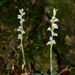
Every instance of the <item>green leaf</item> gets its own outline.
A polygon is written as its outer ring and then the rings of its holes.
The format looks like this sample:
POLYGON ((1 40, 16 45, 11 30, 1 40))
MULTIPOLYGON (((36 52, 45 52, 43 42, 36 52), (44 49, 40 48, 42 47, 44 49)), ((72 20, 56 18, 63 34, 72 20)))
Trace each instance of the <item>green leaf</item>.
POLYGON ((32 73, 34 74, 30 74, 33 75, 43 75, 39 73, 32 73))
POLYGON ((3 4, 2 0, 1 2, 0 0, 0 6, 4 5, 3 4))
POLYGON ((53 72, 52 75, 56 75, 57 73, 58 72, 53 72))
POLYGON ((18 1, 14 0, 15 3, 18 1))
POLYGON ((6 69, 8 70, 12 68, 8 67, 6 69))

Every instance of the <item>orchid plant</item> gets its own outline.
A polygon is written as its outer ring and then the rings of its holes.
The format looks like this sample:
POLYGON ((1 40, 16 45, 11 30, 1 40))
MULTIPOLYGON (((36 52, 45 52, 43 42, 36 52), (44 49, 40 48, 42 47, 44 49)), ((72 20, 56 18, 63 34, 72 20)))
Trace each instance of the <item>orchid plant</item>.
POLYGON ((56 23, 55 22, 59 21, 56 17, 56 15, 57 9, 53 9, 53 15, 50 21, 51 23, 51 27, 49 26, 47 30, 48 31, 52 32, 51 33, 51 37, 50 35, 49 40, 47 43, 47 45, 50 45, 50 69, 51 75, 52 75, 52 71, 53 69, 52 66, 53 68, 52 61, 52 50, 53 44, 56 44, 55 40, 53 38, 54 36, 58 36, 58 34, 54 32, 54 29, 58 29, 58 27, 56 23))
MULTIPOLYGON (((23 17, 25 14, 24 10, 23 9, 19 9, 20 15, 19 14, 17 19, 20 19, 20 26, 19 26, 17 31, 21 32, 18 34, 18 39, 20 39, 21 43, 18 47, 19 48, 21 48, 23 57, 23 63, 22 68, 23 70, 25 65, 26 65, 24 52, 23 43, 23 34, 25 34, 25 32, 23 28, 23 23, 25 20, 24 21, 23 17)), ((26 69, 25 67, 25 71, 26 73, 26 69)))

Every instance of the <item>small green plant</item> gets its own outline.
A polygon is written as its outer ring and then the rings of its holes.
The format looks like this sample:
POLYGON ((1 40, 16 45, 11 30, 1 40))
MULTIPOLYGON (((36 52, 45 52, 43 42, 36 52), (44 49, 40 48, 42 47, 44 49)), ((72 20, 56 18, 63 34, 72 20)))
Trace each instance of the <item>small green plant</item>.
POLYGON ((52 70, 53 69, 52 66, 53 68, 52 61, 52 50, 53 44, 56 44, 55 40, 53 38, 54 36, 58 36, 58 34, 54 32, 54 29, 58 29, 57 23, 56 25, 55 22, 59 20, 55 17, 56 15, 57 10, 55 9, 53 9, 53 15, 50 21, 51 23, 51 27, 49 26, 47 30, 47 31, 51 31, 51 36, 49 38, 49 42, 48 40, 47 45, 50 45, 50 69, 51 75, 53 75, 52 70))
MULTIPOLYGON (((23 17, 25 14, 23 9, 20 9, 20 11, 19 9, 20 15, 18 15, 18 19, 20 19, 20 25, 17 31, 21 32, 18 34, 18 39, 22 40, 21 41, 21 44, 17 47, 20 48, 21 48, 22 52, 23 59, 23 63, 22 67, 23 69, 26 64, 24 51, 23 44, 23 34, 25 34, 25 32, 23 28, 23 23, 25 20, 24 21, 23 17)), ((26 71, 26 66, 25 68, 25 73, 26 71)))

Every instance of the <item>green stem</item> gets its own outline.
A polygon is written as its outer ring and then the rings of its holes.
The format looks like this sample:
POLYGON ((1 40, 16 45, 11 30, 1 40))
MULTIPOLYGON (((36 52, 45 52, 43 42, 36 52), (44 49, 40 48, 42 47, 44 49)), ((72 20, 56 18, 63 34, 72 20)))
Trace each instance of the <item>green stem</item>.
MULTIPOLYGON (((23 36, 22 34, 21 45, 22 50, 23 62, 24 66, 26 66, 25 58, 24 54, 23 43, 23 36)), ((26 68, 24 69, 25 71, 26 73, 26 68)))
POLYGON ((51 44, 50 47, 50 69, 51 75, 52 75, 52 48, 53 44, 51 44))

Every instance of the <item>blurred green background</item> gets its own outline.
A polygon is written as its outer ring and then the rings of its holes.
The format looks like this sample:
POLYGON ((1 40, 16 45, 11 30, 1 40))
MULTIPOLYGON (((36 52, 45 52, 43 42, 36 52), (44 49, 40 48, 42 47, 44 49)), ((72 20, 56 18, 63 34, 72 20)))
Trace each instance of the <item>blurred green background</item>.
POLYGON ((0 73, 1 75, 12 74, 14 75, 15 72, 19 74, 20 73, 25 72, 21 69, 22 61, 22 56, 21 49, 16 48, 19 46, 20 42, 21 41, 17 39, 18 34, 17 29, 20 24, 19 23, 19 19, 18 21, 17 16, 19 13, 19 9, 23 8, 25 13, 26 13, 24 17, 25 20, 24 25, 24 29, 26 32, 26 34, 24 36, 24 43, 23 41, 25 54, 26 61, 26 65, 27 71, 38 72, 48 72, 49 68, 49 46, 46 45, 46 44, 48 41, 50 34, 51 33, 47 32, 47 29, 51 24, 49 20, 50 20, 52 16, 52 12, 53 8, 54 8, 58 9, 57 14, 57 16, 56 16, 59 20, 59 22, 55 23, 58 25, 59 29, 55 31, 58 33, 58 37, 54 38, 56 41, 56 45, 53 46, 53 68, 54 70, 58 68, 65 68, 68 64, 70 68, 71 67, 75 66, 75 0, 0 0, 0 73), (14 72, 12 69, 14 66, 14 72), (31 70, 30 68, 29 64, 30 66, 31 64, 31 70))

